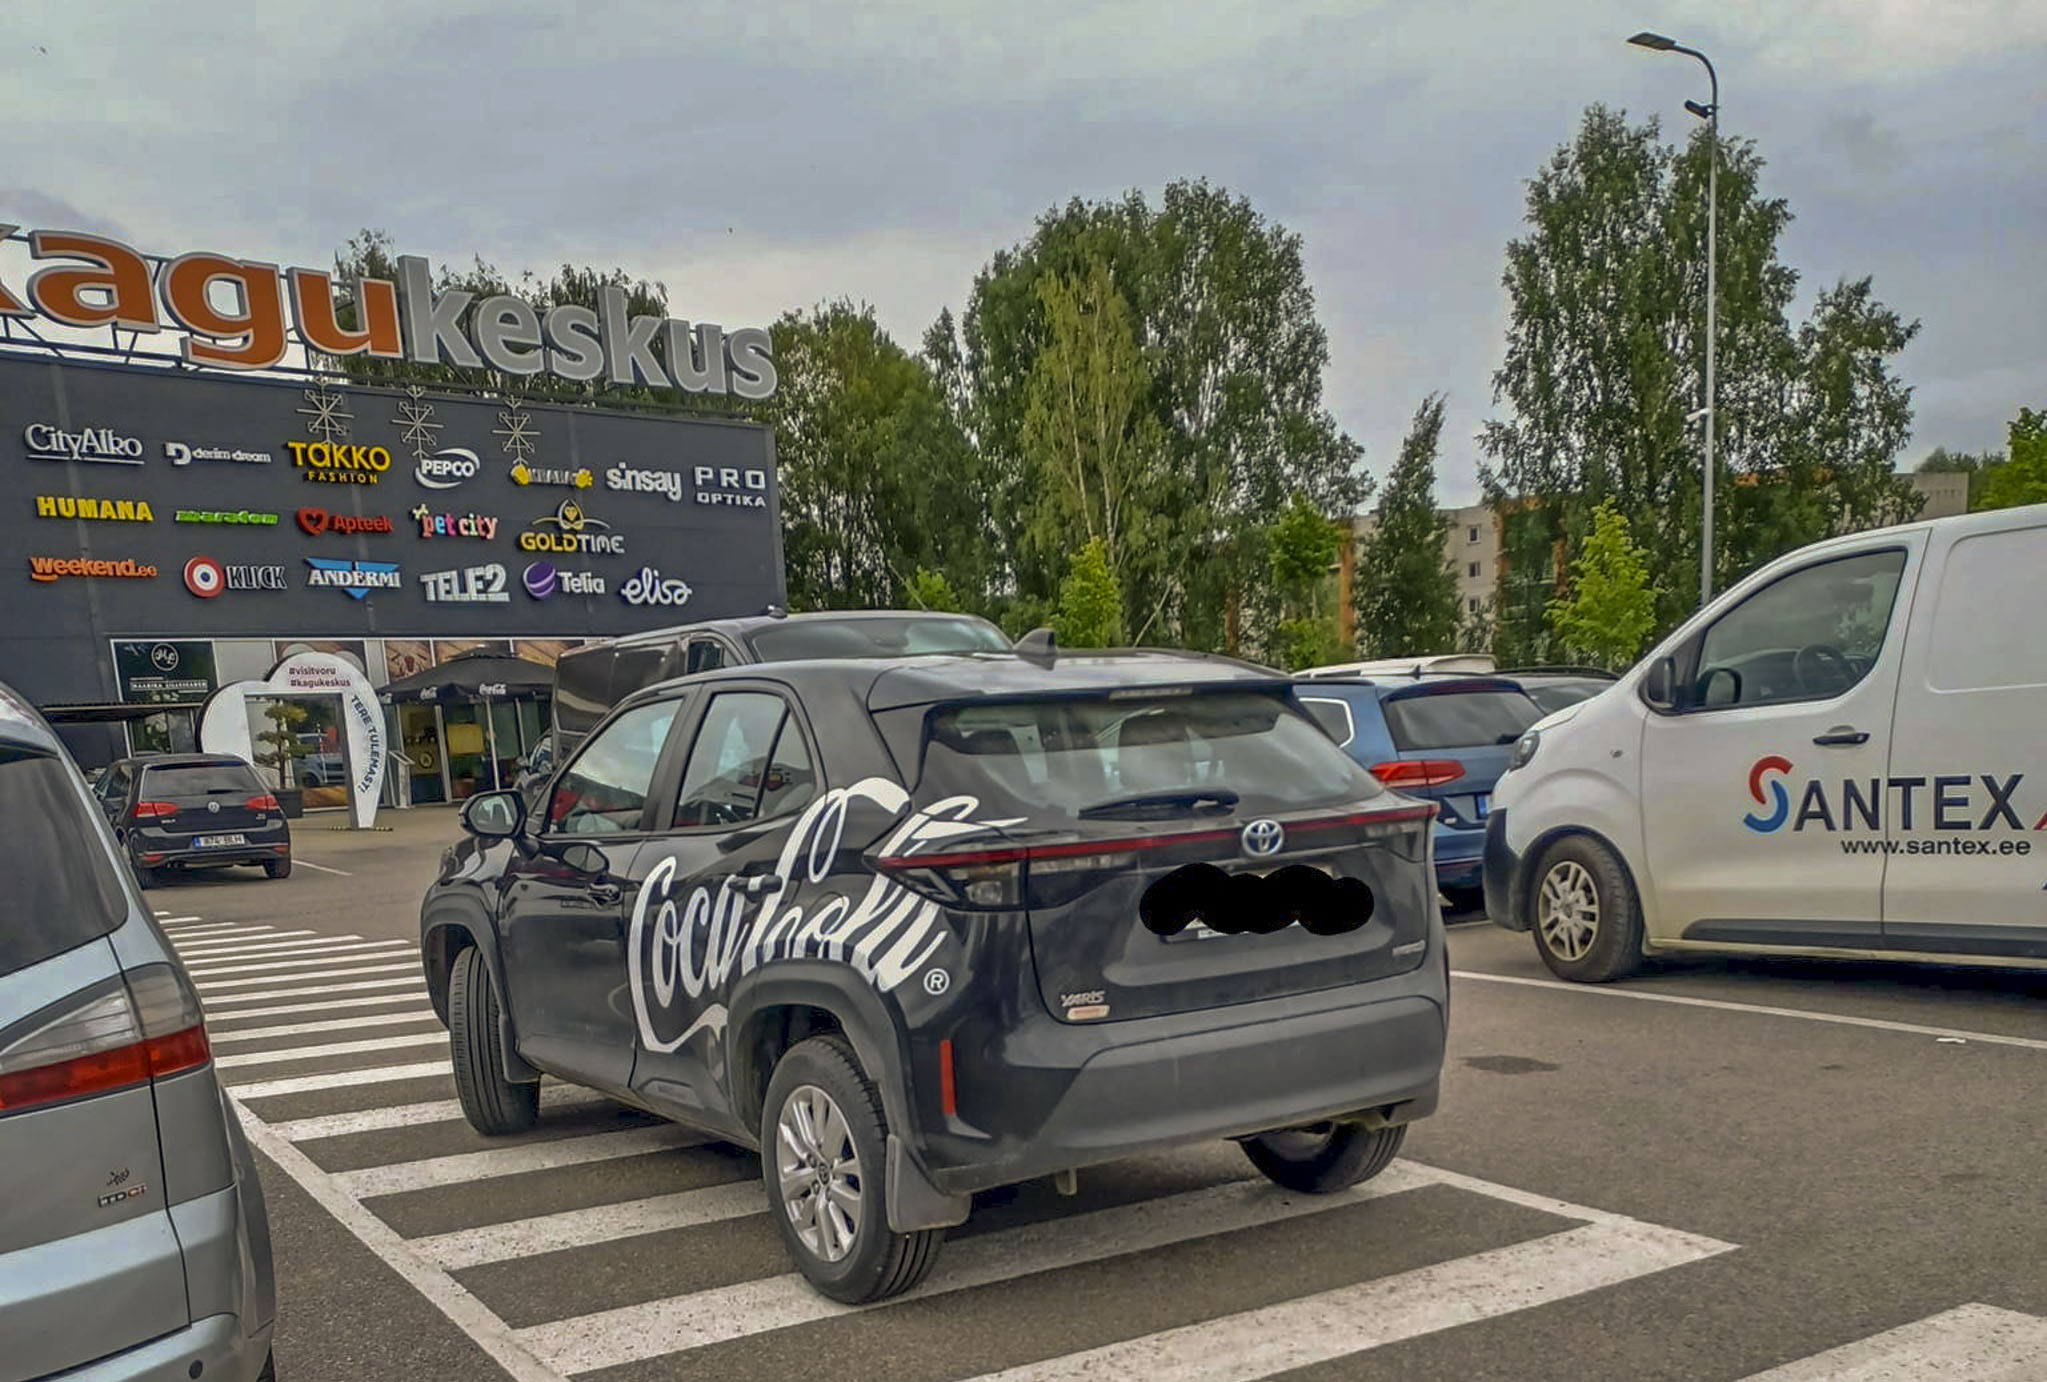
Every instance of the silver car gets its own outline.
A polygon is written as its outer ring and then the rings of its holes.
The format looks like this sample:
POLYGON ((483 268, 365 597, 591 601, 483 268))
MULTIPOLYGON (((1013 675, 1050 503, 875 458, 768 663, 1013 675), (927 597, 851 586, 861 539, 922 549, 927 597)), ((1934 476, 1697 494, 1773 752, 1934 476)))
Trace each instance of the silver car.
POLYGON ((217 1080, 199 1001, 65 748, 39 715, 11 689, 0 685, 0 835, 8 844, 6 879, 0 890, 0 1356, 0 1382, 56 1376, 70 1382, 237 1381, 269 1377, 274 1288, 267 1218, 251 1152, 217 1080))

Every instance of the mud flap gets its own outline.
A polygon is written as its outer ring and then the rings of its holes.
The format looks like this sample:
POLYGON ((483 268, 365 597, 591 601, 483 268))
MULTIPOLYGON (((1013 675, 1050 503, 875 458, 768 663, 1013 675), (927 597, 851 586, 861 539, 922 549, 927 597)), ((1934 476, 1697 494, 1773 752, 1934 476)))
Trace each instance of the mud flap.
POLYGON ((971 1195, 945 1195, 932 1184, 900 1138, 891 1132, 887 1139, 886 1211, 891 1230, 900 1233, 955 1226, 969 1218, 971 1195))

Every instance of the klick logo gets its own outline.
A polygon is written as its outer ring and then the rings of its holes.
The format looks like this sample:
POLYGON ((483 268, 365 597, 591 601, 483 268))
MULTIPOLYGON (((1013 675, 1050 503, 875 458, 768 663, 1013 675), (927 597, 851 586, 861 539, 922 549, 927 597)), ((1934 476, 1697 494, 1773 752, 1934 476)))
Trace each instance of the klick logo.
POLYGON ((1791 806, 1789 792, 1781 781, 1764 782, 1764 773, 1789 774, 1794 765, 1783 756, 1772 755, 1759 759, 1751 768, 1748 779, 1750 795, 1759 806, 1766 803, 1764 788, 1768 788, 1773 808, 1767 817, 1752 813, 1744 816, 1744 823, 1749 829, 1758 833, 1771 833, 1781 828, 1788 818, 1791 806))

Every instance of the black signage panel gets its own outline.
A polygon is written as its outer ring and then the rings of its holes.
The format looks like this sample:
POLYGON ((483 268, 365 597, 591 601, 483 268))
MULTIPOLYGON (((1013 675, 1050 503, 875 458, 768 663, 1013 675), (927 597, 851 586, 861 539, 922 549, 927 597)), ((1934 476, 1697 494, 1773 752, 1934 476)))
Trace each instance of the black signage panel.
POLYGON ((212 644, 206 641, 148 640, 119 640, 113 644, 120 699, 125 702, 176 704, 202 703, 218 684, 212 644))
POLYGON ((353 636, 601 637, 698 619, 754 613, 785 600, 771 434, 761 426, 410 392, 0 355, 0 470, 10 478, 0 509, 14 592, 0 607, 0 638, 353 636))

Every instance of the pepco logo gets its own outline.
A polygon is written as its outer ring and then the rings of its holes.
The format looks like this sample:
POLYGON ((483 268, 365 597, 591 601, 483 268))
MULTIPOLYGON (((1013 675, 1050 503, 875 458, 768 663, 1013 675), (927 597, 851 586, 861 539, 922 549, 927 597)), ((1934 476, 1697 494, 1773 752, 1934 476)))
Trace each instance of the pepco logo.
POLYGON ((302 508, 297 511, 296 520, 302 530, 310 536, 321 536, 330 532, 340 535, 349 535, 361 533, 386 534, 393 532, 392 519, 382 516, 360 516, 341 514, 318 508, 302 508))
POLYGON ((1791 807, 1790 794, 1782 781, 1764 782, 1765 773, 1789 774, 1794 766, 1790 760, 1778 755, 1770 755, 1757 760, 1750 770, 1748 780, 1750 795, 1759 806, 1770 802, 1773 810, 1766 816, 1750 813, 1744 817, 1744 823, 1749 829, 1758 833, 1771 833, 1781 828, 1788 819, 1791 807), (1765 786, 1769 789, 1770 797, 1765 798, 1765 786))

